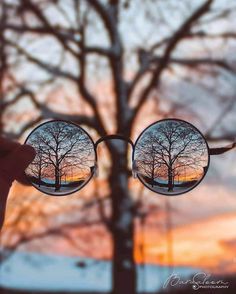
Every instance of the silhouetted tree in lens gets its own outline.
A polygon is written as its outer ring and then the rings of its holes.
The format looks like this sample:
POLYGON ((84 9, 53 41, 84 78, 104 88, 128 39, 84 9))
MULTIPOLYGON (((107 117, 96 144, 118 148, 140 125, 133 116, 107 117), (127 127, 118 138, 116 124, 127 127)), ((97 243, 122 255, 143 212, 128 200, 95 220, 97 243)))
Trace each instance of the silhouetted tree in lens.
MULTIPOLYGON (((37 154, 29 169, 30 169, 30 171, 31 175, 37 179, 37 182, 39 187, 41 186, 42 178, 45 178, 47 175, 44 168, 45 167, 47 166, 47 162, 45 160, 45 155, 43 150, 39 145, 38 147, 34 149, 37 149, 37 154)), ((33 145, 36 146, 38 145, 33 145)))
POLYGON ((158 161, 158 156, 156 152, 155 143, 155 142, 150 139, 149 137, 148 144, 146 140, 142 140, 137 146, 136 149, 140 158, 136 160, 137 168, 142 171, 143 175, 145 175, 146 179, 150 179, 149 183, 150 183, 153 188, 155 181, 155 179, 160 171, 161 164, 159 160, 158 161))
POLYGON ((195 171, 197 177, 202 173, 207 160, 207 147, 203 138, 195 129, 183 122, 166 121, 153 126, 143 134, 137 146, 137 166, 140 171, 145 177, 149 177, 151 180, 150 182, 153 187, 155 178, 162 178, 168 182, 168 190, 169 192, 173 191, 176 177, 184 176, 184 172, 190 173, 195 171))
POLYGON ((75 180, 70 173, 71 169, 76 173, 81 172, 84 168, 84 172, 89 171, 89 166, 91 163, 90 155, 93 150, 93 146, 87 135, 81 130, 76 127, 63 122, 52 122, 41 127, 33 134, 29 141, 35 148, 37 151, 37 156, 30 167, 30 171, 38 176, 38 185, 42 185, 42 179, 46 177, 50 180, 54 180, 55 191, 60 191, 61 187, 62 177, 71 177, 71 181, 75 180))
MULTIPOLYGON (((211 24, 232 12, 234 8, 226 6, 220 10, 211 9, 214 0, 194 1, 192 6, 186 1, 164 1, 80 0, 50 0, 46 1, 26 0, 1 0, 5 7, 0 24, 1 68, 0 81, 1 85, 9 66, 12 79, 12 85, 8 95, 10 99, 6 99, 6 93, 0 93, 4 100, 0 106, 0 115, 18 102, 22 98, 28 98, 32 103, 36 114, 29 119, 15 135, 19 137, 27 130, 46 119, 57 118, 66 119, 92 128, 101 136, 107 135, 111 129, 115 132, 130 137, 134 129, 134 123, 145 103, 154 97, 153 93, 158 93, 157 109, 159 117, 168 114, 159 107, 162 97, 159 86, 164 74, 170 69, 175 73, 175 68, 181 67, 181 73, 191 69, 191 74, 186 77, 191 78, 201 70, 209 73, 211 68, 214 72, 227 71, 230 75, 234 71, 225 57, 219 58, 212 53, 216 52, 214 45, 209 56, 210 44, 206 53, 203 49, 196 55, 194 50, 190 52, 191 46, 177 52, 177 47, 185 44, 201 40, 208 41, 213 39, 222 40, 235 38, 235 33, 229 28, 226 32, 218 31, 213 34, 211 30, 205 30, 207 22, 211 24), (67 110, 63 107, 71 104, 61 97, 56 97, 56 103, 41 99, 44 93, 58 87, 63 92, 74 87, 74 97, 78 108, 67 110), (112 106, 104 111, 99 92, 90 87, 93 82, 100 86, 99 74, 114 89, 107 97, 112 106), (169 11, 182 9, 180 14, 168 28, 158 30, 161 23, 166 22, 161 15, 165 15, 163 6, 169 11), (34 74, 22 77, 22 72, 30 67, 34 74), (147 28, 148 22, 154 30, 151 38, 147 28), (143 14, 136 24, 137 12, 143 14), (86 106, 78 113, 81 103, 86 106), (55 48, 53 54, 49 54, 50 48, 55 48), (108 121, 107 117, 112 111, 112 118, 108 121), (133 23, 140 28, 131 29, 133 23), (96 70, 91 75, 91 68, 96 70), (142 36, 148 37, 142 41, 142 36), (175 7, 169 6, 173 2, 175 7)), ((127 144, 117 145, 109 141, 107 145, 111 160, 111 170, 108 177, 112 212, 112 219, 102 218, 113 239, 113 293, 118 294, 125 293, 134 294, 136 286, 136 272, 134 258, 134 229, 135 205, 128 188, 128 178, 129 172, 127 156, 128 148, 127 144)), ((58 177, 62 179, 65 170, 61 163, 58 177)), ((225 138, 234 140, 235 134, 229 131, 225 138)), ((180 166, 183 159, 176 160, 180 166)), ((177 176, 172 167, 173 177, 177 176)), ((170 106, 172 111, 176 104, 170 106)), ((201 74, 201 82, 205 80, 201 74)), ((4 132, 10 133, 4 127, 4 132)), ((163 172, 168 168, 163 166, 163 172)), ((51 163, 51 169, 55 166, 51 163)))

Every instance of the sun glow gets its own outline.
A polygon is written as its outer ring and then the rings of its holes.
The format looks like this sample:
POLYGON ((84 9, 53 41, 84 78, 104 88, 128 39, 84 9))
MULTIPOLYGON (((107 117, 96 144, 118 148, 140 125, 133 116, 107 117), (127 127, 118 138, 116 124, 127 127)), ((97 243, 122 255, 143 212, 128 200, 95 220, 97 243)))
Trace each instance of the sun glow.
MULTIPOLYGON (((138 263, 147 263, 178 266, 179 265, 202 268, 215 272, 236 272, 235 260, 236 240, 235 228, 236 226, 236 213, 223 213, 210 217, 210 216, 194 220, 186 217, 184 222, 177 226, 173 226, 172 230, 167 232, 164 228, 166 216, 166 211, 160 208, 156 214, 151 214, 144 228, 137 222, 135 233, 135 250, 134 254, 135 258, 138 263), (171 260, 168 251, 168 238, 172 235, 173 245, 172 243, 173 257, 171 260)), ((45 196, 30 187, 25 187, 17 184, 13 187, 8 205, 6 220, 2 235, 2 241, 4 245, 13 244, 26 232, 29 236, 32 234, 37 234, 45 230, 47 222, 58 215, 72 222, 74 217, 80 214, 82 218, 91 214, 87 212, 83 213, 80 207, 86 201, 90 202, 95 187, 95 183, 93 180, 86 189, 68 200, 64 197, 60 198, 48 197, 45 203, 45 196), (23 210, 25 214, 21 219, 17 220, 23 210), (20 205, 16 204, 19 202, 19 195, 21 195, 20 205)), ((84 256, 99 259, 112 259, 112 242, 109 234, 106 229, 101 223, 90 227, 67 227, 67 232, 71 237, 82 244, 82 248, 86 245, 87 251, 80 250, 80 246, 77 248, 63 238, 57 238, 55 243, 55 236, 49 234, 47 238, 38 239, 38 244, 36 247, 37 242, 29 243, 23 250, 39 251, 51 254, 59 254, 73 256, 84 256)), ((191 203, 190 208, 197 207, 194 203, 195 199, 199 199, 197 203, 199 207, 203 203, 210 208, 211 199, 209 204, 205 195, 209 195, 209 191, 202 189, 201 198, 199 195, 191 198, 187 198, 191 203)), ((230 203, 231 208, 236 207, 236 200, 218 189, 220 196, 224 195, 225 203, 230 203)), ((103 194, 108 192, 106 181, 99 181, 97 187, 103 194)), ((178 219, 179 215, 173 210, 173 219, 178 219)), ((97 210, 93 208, 91 212, 95 216, 97 210)), ((148 196, 149 201, 158 199, 148 196)), ((195 212, 190 212, 191 218, 195 212)), ((216 200, 213 205, 218 205, 216 200)), ((137 184, 133 182, 134 188, 137 184)), ((219 210, 217 206, 213 209, 219 210)), ((63 228, 63 223, 59 226, 63 228)))

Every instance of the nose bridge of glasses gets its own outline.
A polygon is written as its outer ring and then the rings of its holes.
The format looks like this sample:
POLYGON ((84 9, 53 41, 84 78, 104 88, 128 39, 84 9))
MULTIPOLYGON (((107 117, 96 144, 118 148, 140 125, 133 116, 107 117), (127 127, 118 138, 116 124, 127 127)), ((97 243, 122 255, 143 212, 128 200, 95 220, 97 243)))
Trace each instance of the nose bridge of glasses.
MULTIPOLYGON (((132 148, 132 152, 134 149, 134 144, 132 140, 131 139, 124 136, 120 134, 112 134, 110 135, 109 135, 102 137, 96 141, 94 145, 95 145, 95 150, 97 150, 99 144, 103 142, 105 142, 111 140, 120 140, 126 142, 130 144, 132 148)), ((94 173, 95 176, 98 176, 99 172, 98 171, 98 166, 96 162, 94 173)), ((133 175, 134 177, 134 174, 133 175)))
POLYGON ((109 140, 121 140, 126 142, 130 144, 132 148, 133 151, 134 147, 134 144, 132 140, 131 139, 124 136, 120 134, 112 134, 110 135, 109 135, 102 137, 95 142, 95 149, 97 149, 98 145, 103 142, 105 142, 109 140))

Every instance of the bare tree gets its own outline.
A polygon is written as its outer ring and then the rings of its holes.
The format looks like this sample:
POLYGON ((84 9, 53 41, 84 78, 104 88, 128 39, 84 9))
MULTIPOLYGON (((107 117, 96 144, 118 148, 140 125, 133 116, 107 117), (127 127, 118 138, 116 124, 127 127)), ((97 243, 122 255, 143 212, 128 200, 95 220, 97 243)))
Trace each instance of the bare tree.
POLYGON ((70 177, 70 181, 66 184, 66 180, 64 186, 70 186, 78 184, 81 180, 83 182, 91 171, 90 167, 94 166, 95 160, 95 153, 93 145, 90 139, 84 131, 68 123, 60 121, 53 121, 45 124, 34 131, 27 141, 30 144, 36 149, 37 153, 36 157, 27 170, 27 174, 32 180, 34 183, 34 175, 37 174, 37 184, 39 187, 42 185, 50 187, 53 186, 56 192, 62 188, 62 178, 70 177), (53 183, 48 183, 49 180, 53 183))
POLYGON ((39 187, 41 186, 42 178, 44 178, 48 175, 45 172, 44 167, 48 165, 47 164, 44 160, 44 154, 42 149, 40 145, 38 149, 37 147, 37 155, 30 167, 31 168, 29 168, 32 175, 32 177, 33 177, 37 178, 37 182, 39 187))
POLYGON ((168 121, 159 122, 143 133, 137 145, 136 156, 137 167, 141 175, 154 186, 155 184, 161 186, 161 183, 155 182, 156 178, 165 180, 168 183, 163 185, 168 187, 168 192, 172 192, 175 186, 175 179, 181 177, 183 181, 184 186, 192 184, 201 179, 205 172, 204 168, 208 165, 208 150, 204 139, 200 133, 191 126, 184 122, 167 120, 168 121), (189 178, 191 174, 192 178, 189 178))
MULTIPOLYGON (((109 132, 109 127, 105 122, 105 117, 99 103, 99 95, 89 87, 89 83, 94 77, 89 69, 93 64, 98 72, 97 61, 106 62, 113 90, 112 96, 115 110, 113 131, 129 138, 134 128, 134 123, 145 103, 149 101, 160 88, 160 83, 164 73, 169 69, 173 69, 177 66, 194 71, 198 71, 207 67, 219 71, 223 70, 231 74, 235 73, 234 68, 227 62, 226 58, 212 58, 207 55, 195 58, 173 56, 179 45, 189 41, 201 39, 205 40, 214 39, 226 40, 235 38, 235 32, 221 33, 214 35, 201 29, 204 22, 212 22, 233 11, 229 6, 221 11, 217 11, 210 15, 210 11, 214 1, 210 0, 204 1, 190 10, 186 1, 185 19, 180 25, 170 32, 169 36, 162 36, 157 32, 158 38, 151 44, 144 42, 132 49, 136 61, 132 77, 127 79, 127 46, 126 42, 128 38, 121 29, 121 23, 124 16, 124 10, 129 9, 133 2, 114 0, 101 1, 97 0, 79 1, 74 0, 68 1, 65 8, 65 1, 3 0, 7 8, 6 15, 8 20, 1 22, 1 41, 8 55, 13 58, 12 69, 16 91, 10 103, 4 104, 7 109, 22 98, 26 98, 32 102, 37 114, 31 117, 15 135, 20 136, 29 128, 45 119, 54 118, 67 119, 92 128, 102 137, 109 132), (43 88, 49 85, 55 86, 60 81, 65 82, 66 87, 75 86, 77 91, 78 103, 82 101, 84 106, 89 107, 89 112, 77 113, 69 113, 52 105, 43 103, 40 96, 43 88), (35 53, 29 45, 35 41, 51 39, 60 52, 51 59, 35 53), (24 66, 31 65, 33 69, 44 74, 43 80, 32 81, 29 77, 23 80, 18 77, 16 69, 23 61, 24 66), (95 36, 101 36, 100 43, 94 43, 90 41, 91 30, 95 36), (208 20, 203 20, 204 15, 209 14, 208 20), (103 34, 99 34, 99 27, 103 34), (55 15, 61 17, 51 17, 55 15)), ((111 221, 104 219, 108 229, 111 233, 113 238, 113 283, 114 293, 125 293, 134 294, 136 286, 136 275, 134 257, 134 219, 135 211, 133 201, 128 190, 128 181, 127 144, 118 145, 108 142, 107 146, 111 156, 112 168, 109 176, 110 196, 112 203, 112 216, 111 221)), ((149 16, 152 12, 158 17, 159 8, 159 1, 154 1, 150 4, 140 1, 135 3, 139 10, 140 5, 147 5, 149 16)), ((233 133, 226 133, 224 139, 234 139, 233 133)), ((42 51, 48 50, 50 46, 44 44, 42 51)), ((158 114, 163 115, 162 109, 158 109, 158 114)), ((152 19, 146 17, 146 22, 152 19)), ((151 24, 155 28, 160 26, 151 24)), ((207 137, 212 137, 210 132, 207 137)))

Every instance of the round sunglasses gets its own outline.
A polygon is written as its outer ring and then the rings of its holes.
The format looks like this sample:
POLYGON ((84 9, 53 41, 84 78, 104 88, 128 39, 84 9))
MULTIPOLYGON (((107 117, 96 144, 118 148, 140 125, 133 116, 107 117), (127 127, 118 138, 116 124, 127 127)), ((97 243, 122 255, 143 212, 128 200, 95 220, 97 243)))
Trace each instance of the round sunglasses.
POLYGON ((121 135, 107 135, 94 142, 89 134, 81 127, 69 121, 57 120, 49 121, 40 125, 33 130, 26 139, 25 144, 30 145, 36 150, 36 156, 34 160, 25 171, 26 177, 33 186, 40 191, 46 194, 56 196, 62 196, 69 195, 76 192, 84 187, 96 173, 97 169, 97 148, 100 143, 104 141, 114 139, 123 140, 129 143, 132 147, 132 164, 133 176, 141 181, 147 188, 156 193, 169 196, 179 195, 188 192, 197 186, 204 178, 208 170, 210 162, 210 155, 216 155, 221 154, 235 147, 235 143, 229 146, 221 148, 209 148, 207 141, 201 132, 194 126, 188 122, 178 119, 165 119, 154 123, 149 126, 140 134, 135 143, 132 140, 121 135))

